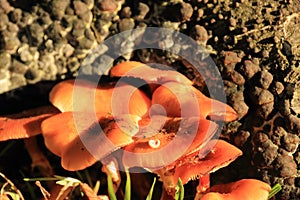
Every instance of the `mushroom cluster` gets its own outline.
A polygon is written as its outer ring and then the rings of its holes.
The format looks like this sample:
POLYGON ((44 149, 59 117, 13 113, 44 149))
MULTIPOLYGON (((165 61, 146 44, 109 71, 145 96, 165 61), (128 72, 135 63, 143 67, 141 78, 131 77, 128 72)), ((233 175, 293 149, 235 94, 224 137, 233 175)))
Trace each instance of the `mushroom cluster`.
POLYGON ((243 180, 227 185, 210 187, 209 174, 221 168, 226 166, 243 153, 239 149, 223 140, 219 140, 215 137, 218 132, 218 125, 213 121, 222 121, 229 122, 237 119, 238 115, 231 107, 219 101, 207 97, 194 87, 192 82, 180 73, 170 70, 160 70, 135 61, 121 62, 110 70, 111 78, 119 78, 117 82, 111 82, 100 84, 81 79, 63 81, 55 86, 50 93, 50 101, 53 106, 49 106, 30 111, 25 117, 21 118, 6 117, 0 118, 0 140, 27 138, 42 133, 47 148, 61 159, 63 168, 72 171, 84 169, 100 161, 110 169, 109 165, 116 160, 122 163, 126 169, 141 167, 159 175, 160 179, 163 183, 163 193, 160 199, 173 199, 176 192, 176 184, 180 178, 184 185, 191 180, 199 179, 199 185, 197 189, 196 199, 238 199, 239 195, 247 199, 256 199, 253 195, 258 192, 262 193, 260 199, 266 199, 271 186, 257 180, 243 180), (144 81, 149 94, 135 84, 135 80, 144 81), (249 188, 252 183, 258 187, 249 188))

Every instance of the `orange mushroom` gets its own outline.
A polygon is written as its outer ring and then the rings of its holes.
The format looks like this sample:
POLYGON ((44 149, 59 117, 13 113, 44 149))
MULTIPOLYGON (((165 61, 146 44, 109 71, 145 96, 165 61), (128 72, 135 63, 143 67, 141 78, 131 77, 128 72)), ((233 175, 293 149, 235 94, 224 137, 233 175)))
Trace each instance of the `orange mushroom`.
POLYGON ((85 80, 79 80, 69 80, 59 83, 51 90, 50 95, 50 102, 60 110, 63 112, 71 111, 76 112, 94 112, 100 114, 104 116, 110 113, 114 115, 126 114, 130 114, 142 116, 147 115, 149 107, 151 103, 148 97, 142 91, 131 85, 125 83, 121 83, 116 85, 112 83, 105 86, 99 86, 92 82, 85 80))
MULTIPOLYGON (((124 147, 123 162, 124 166, 128 167, 133 167, 135 166, 142 167, 153 170, 156 169, 161 168, 175 161, 183 155, 190 154, 198 150, 201 146, 205 144, 213 137, 217 130, 217 126, 214 122, 203 119, 204 120, 199 120, 199 118, 188 118, 184 119, 180 118, 169 118, 163 119, 164 117, 160 116, 157 118, 153 120, 162 120, 163 122, 162 126, 156 126, 157 129, 147 128, 147 126, 145 131, 141 126, 138 134, 134 138, 134 142, 124 147), (150 131, 150 136, 148 135, 150 131)), ((143 119, 138 123, 141 125, 145 119, 143 119)))
POLYGON ((239 199, 248 200, 267 200, 271 187, 266 183, 258 180, 252 179, 243 179, 238 181, 230 183, 212 186, 211 188, 207 190, 207 193, 202 196, 201 200, 241 200, 239 199))
POLYGON ((109 74, 113 77, 132 77, 142 79, 146 81, 150 86, 152 90, 153 91, 154 91, 156 87, 164 83, 172 81, 173 82, 184 83, 182 84, 192 85, 192 81, 191 81, 183 75, 180 73, 174 70, 162 70, 154 68, 151 67, 145 64, 135 61, 126 61, 128 62, 123 62, 118 64, 111 69, 109 74))
POLYGON ((18 114, 9 115, 4 117, 0 117, 0 141, 3 141, 11 139, 16 139, 27 138, 40 134, 41 132, 40 126, 42 121, 47 118, 56 114, 60 112, 55 108, 51 106, 43 106, 45 107, 41 107, 33 109, 27 110, 18 114))
MULTIPOLYGON (((162 85, 155 90, 152 96, 152 104, 158 104, 164 107, 165 111, 169 117, 184 117, 199 116, 202 120, 208 117, 213 120, 223 120, 228 122, 237 119, 238 115, 231 107, 221 102, 207 97, 194 87, 174 82, 169 82, 162 85), (195 101, 198 101, 198 104, 196 105, 195 101), (197 108, 199 110, 197 113, 197 108)), ((156 110, 152 108, 151 112, 154 114, 161 114, 161 109, 156 110)))
POLYGON ((42 130, 47 148, 55 154, 62 157, 62 165, 65 169, 73 171, 83 169, 93 164, 97 161, 105 157, 109 154, 118 149, 133 142, 132 136, 138 131, 137 124, 140 117, 136 115, 115 117, 105 117, 100 114, 66 112, 54 116, 47 119, 42 122, 42 130))

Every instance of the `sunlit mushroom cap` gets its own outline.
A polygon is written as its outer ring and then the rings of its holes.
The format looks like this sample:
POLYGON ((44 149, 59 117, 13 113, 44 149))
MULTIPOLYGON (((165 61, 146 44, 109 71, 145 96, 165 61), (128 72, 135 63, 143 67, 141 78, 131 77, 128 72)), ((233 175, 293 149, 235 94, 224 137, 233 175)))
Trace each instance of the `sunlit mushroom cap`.
POLYGON ((42 124, 42 130, 47 148, 55 154, 62 157, 62 165, 65 169, 73 171, 83 169, 93 164, 98 160, 102 159, 112 152, 120 148, 133 142, 132 136, 138 131, 138 120, 140 120, 140 116, 130 115, 126 115, 118 117, 105 117, 100 114, 71 112, 64 112, 66 113, 61 113, 45 120, 42 124))
POLYGON ((252 179, 243 179, 238 181, 226 184, 222 184, 213 186, 207 190, 207 193, 203 196, 202 196, 201 200, 241 200, 239 199, 246 200, 267 200, 271 187, 266 183, 258 180, 252 179))
POLYGON ((43 106, 45 107, 40 107, 36 109, 31 109, 19 114, 12 115, 5 117, 0 117, 0 141, 3 141, 11 139, 15 139, 28 138, 37 135, 41 133, 41 127, 40 129, 41 122, 47 118, 56 114, 59 112, 57 109, 51 106, 43 106))
POLYGON ((85 80, 79 80, 69 80, 59 83, 54 87, 50 93, 50 102, 60 110, 63 112, 71 111, 78 112, 93 112, 104 115, 111 113, 115 115, 126 114, 130 114, 142 116, 147 115, 149 107, 151 103, 149 98, 142 91, 131 85, 125 83, 121 83, 117 85, 113 84, 109 84, 105 86, 99 86, 92 82, 85 80))
POLYGON ((110 74, 113 77, 130 77, 142 79, 148 83, 149 84, 162 84, 168 82, 178 82, 184 84, 192 85, 192 81, 191 81, 183 75, 180 73, 174 70, 162 70, 150 67, 150 66, 139 62, 133 61, 126 61, 128 62, 123 62, 118 64, 111 69, 110 74))
POLYGON ((208 154, 202 154, 206 152, 196 152, 187 156, 183 157, 176 162, 167 167, 174 170, 174 182, 176 183, 179 177, 181 178, 183 184, 186 184, 190 180, 192 180, 213 172, 217 171, 219 169, 227 166, 239 156, 242 155, 242 151, 225 141, 221 140, 211 140, 203 149, 208 151, 208 154))
MULTIPOLYGON (((166 121, 162 120, 163 124, 162 128, 150 136, 144 135, 144 137, 138 133, 139 137, 135 139, 134 143, 131 144, 124 147, 123 162, 124 166, 128 167, 132 167, 136 166, 146 168, 151 170, 163 167, 173 162, 184 155, 194 152, 198 148, 212 138, 216 132, 217 126, 214 122, 197 118, 188 118, 184 119, 178 118, 167 118, 166 121)), ((140 131, 145 132, 140 127, 140 131)))
MULTIPOLYGON (((231 121, 236 120, 238 116, 236 112, 229 106, 221 102, 207 97, 198 90, 192 86, 182 84, 174 82, 169 82, 162 85, 155 90, 152 96, 152 104, 158 104, 164 107, 166 112, 168 116, 173 117, 181 117, 198 116, 203 119, 208 118, 214 120, 218 120, 231 121), (195 101, 199 102, 196 107, 195 101)), ((161 110, 157 110, 153 109, 151 112, 154 114, 160 114, 161 110)))

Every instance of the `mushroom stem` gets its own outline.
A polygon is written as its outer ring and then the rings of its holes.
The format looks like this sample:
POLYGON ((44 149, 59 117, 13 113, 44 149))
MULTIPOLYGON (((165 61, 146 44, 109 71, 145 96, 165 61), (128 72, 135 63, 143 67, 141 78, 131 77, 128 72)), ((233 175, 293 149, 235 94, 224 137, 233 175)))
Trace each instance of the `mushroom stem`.
POLYGON ((112 178, 114 189, 115 194, 119 188, 121 181, 119 169, 117 160, 113 157, 109 157, 102 161, 103 167, 102 166, 102 171, 108 175, 109 173, 112 178))
POLYGON ((199 183, 197 187, 197 192, 195 196, 194 200, 200 200, 206 190, 210 188, 210 175, 209 173, 199 178, 199 183))
MULTIPOLYGON (((30 137, 32 138, 24 139, 24 141, 25 145, 30 157, 32 161, 31 168, 32 166, 32 169, 36 167, 40 170, 41 174, 45 177, 52 177, 54 174, 53 170, 47 158, 46 157, 40 150, 37 143, 36 137, 30 137)), ((51 187, 53 186, 54 182, 48 182, 47 184, 51 187)))

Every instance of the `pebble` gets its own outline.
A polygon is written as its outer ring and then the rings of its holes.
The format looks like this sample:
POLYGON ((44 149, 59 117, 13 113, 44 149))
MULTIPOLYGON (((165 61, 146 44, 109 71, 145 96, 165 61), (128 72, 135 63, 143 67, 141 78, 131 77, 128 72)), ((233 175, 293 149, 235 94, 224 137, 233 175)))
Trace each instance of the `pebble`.
POLYGON ((263 119, 267 119, 268 117, 272 112, 274 108, 274 103, 273 101, 262 105, 258 107, 257 108, 256 112, 258 116, 262 117, 263 119))
POLYGON ((22 10, 18 8, 14 9, 12 12, 11 11, 9 15, 10 19, 11 22, 18 23, 21 21, 22 17, 22 10))
POLYGON ((8 69, 11 63, 11 55, 9 53, 5 52, 1 52, 0 55, 0 70, 8 69))
POLYGON ((238 53, 231 51, 222 51, 221 54, 224 58, 224 65, 228 68, 227 71, 232 71, 237 63, 241 62, 241 58, 242 59, 238 53))
POLYGON ((271 90, 274 94, 281 95, 284 90, 284 86, 281 82, 277 81, 273 84, 275 85, 271 88, 271 90))
POLYGON ((134 16, 134 19, 138 21, 140 21, 144 20, 149 11, 150 10, 148 5, 144 3, 140 2, 139 2, 138 6, 137 10, 138 8, 138 15, 134 16))
POLYGON ((243 64, 243 65, 240 66, 239 71, 247 80, 251 79, 259 70, 260 69, 258 64, 257 64, 252 60, 253 61, 249 60, 245 60, 243 64))
POLYGON ((30 68, 26 71, 24 76, 25 76, 26 79, 29 84, 34 84, 40 81, 42 77, 42 73, 43 75, 42 71, 39 70, 35 68, 32 67, 30 68))
POLYGON ((269 72, 265 70, 264 70, 260 72, 259 75, 259 83, 262 88, 267 89, 268 89, 273 80, 273 75, 269 72))
POLYGON ((241 132, 240 130, 234 138, 234 143, 237 147, 241 147, 240 148, 244 146, 244 145, 247 141, 250 136, 250 132, 248 131, 241 130, 241 132))
POLYGON ((121 19, 121 20, 118 25, 119 31, 122 32, 128 30, 130 30, 134 28, 135 24, 134 20, 131 18, 125 18, 121 19))
POLYGON ((190 34, 190 36, 197 41, 201 43, 200 44, 206 45, 207 41, 208 41, 209 37, 207 30, 202 26, 198 25, 196 25, 191 29, 190 34))
POLYGON ((88 4, 86 4, 79 0, 74 0, 76 1, 73 1, 74 10, 77 15, 80 15, 89 11, 89 9, 87 5, 88 4))
POLYGON ((245 84, 245 78, 238 72, 234 70, 230 73, 230 77, 232 81, 236 84, 241 86, 245 84))
POLYGON ((42 43, 44 35, 44 31, 43 27, 41 27, 38 23, 34 23, 29 26, 30 37, 31 45, 35 46, 39 46, 42 43))
POLYGON ((183 22, 188 21, 191 17, 193 13, 193 9, 191 5, 188 3, 180 2, 182 3, 179 3, 167 6, 163 13, 164 18, 169 20, 173 22, 183 22))
POLYGON ((286 177, 284 178, 291 177, 295 177, 297 174, 297 166, 292 156, 289 155, 287 151, 282 150, 280 154, 275 161, 274 165, 275 169, 279 174, 277 174, 281 176, 282 177, 286 177))
POLYGON ((6 14, 2 13, 0 13, 0 20, 1 18, 0 23, 0 30, 5 30, 7 26, 7 25, 9 22, 8 16, 6 14))
POLYGON ((9 78, 10 76, 9 71, 5 70, 1 70, 1 67, 0 69, 0 94, 4 92, 8 91, 11 83, 10 84, 9 78))
POLYGON ((64 1, 58 0, 52 0, 52 2, 50 4, 51 13, 54 17, 55 19, 60 20, 61 20, 64 15, 66 10, 70 3, 70 0, 62 0, 64 1))
POLYGON ((294 153, 296 151, 299 144, 299 137, 297 135, 289 133, 286 133, 283 137, 283 147, 289 152, 294 153))
POLYGON ((271 164, 276 158, 278 154, 277 149, 278 151, 278 147, 270 140, 266 134, 262 132, 259 132, 254 135, 252 140, 255 145, 255 151, 253 160, 257 165, 262 167, 271 165, 271 164))
POLYGON ((4 33, 0 34, 0 48, 8 52, 9 53, 13 54, 17 52, 16 51, 21 43, 20 42, 18 38, 19 37, 17 37, 13 35, 7 36, 6 36, 2 34, 4 33))
POLYGON ((253 90, 251 92, 250 98, 252 99, 253 103, 257 105, 261 105, 269 103, 274 102, 274 97, 272 93, 268 90, 255 86, 253 90))
POLYGON ((98 5, 100 9, 100 10, 104 11, 113 12, 117 11, 118 7, 118 2, 117 4, 116 0, 97 0, 96 3, 96 5, 98 5))
POLYGON ((2 10, 7 14, 11 12, 11 11, 15 9, 10 5, 11 4, 7 1, 9 0, 1 0, 0 3, 0 10, 2 10))
POLYGON ((131 9, 129 6, 127 6, 123 8, 121 12, 121 16, 125 18, 130 18, 132 14, 131 9))

